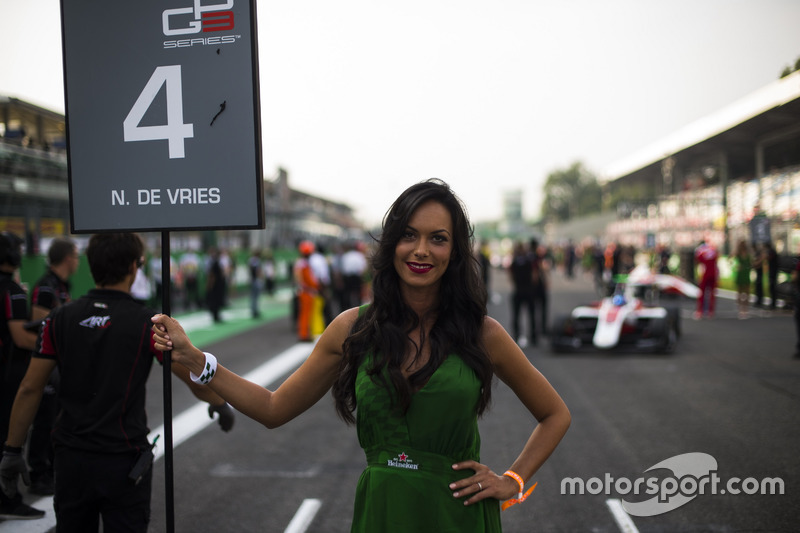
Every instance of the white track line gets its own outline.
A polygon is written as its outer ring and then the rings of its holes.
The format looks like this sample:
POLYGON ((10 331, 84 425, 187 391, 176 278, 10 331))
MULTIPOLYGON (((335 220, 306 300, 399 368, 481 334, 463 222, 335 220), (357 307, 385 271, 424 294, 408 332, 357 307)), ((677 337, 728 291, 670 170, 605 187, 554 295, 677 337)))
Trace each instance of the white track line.
POLYGON ((295 515, 283 533, 303 533, 307 530, 321 506, 321 501, 318 499, 305 499, 295 515))
POLYGON ((638 530, 630 517, 624 510, 619 499, 606 499, 606 504, 610 510, 615 521, 620 529, 621 532, 626 533, 639 533, 638 530))

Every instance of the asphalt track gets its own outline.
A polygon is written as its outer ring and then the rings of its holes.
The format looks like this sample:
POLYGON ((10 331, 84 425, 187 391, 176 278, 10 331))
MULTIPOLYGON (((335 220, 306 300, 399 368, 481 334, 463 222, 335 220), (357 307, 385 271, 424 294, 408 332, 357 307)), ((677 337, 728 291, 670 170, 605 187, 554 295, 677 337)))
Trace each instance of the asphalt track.
MULTIPOLYGON (((691 321, 692 302, 681 302, 684 332, 673 355, 593 353, 554 356, 545 345, 525 347, 526 354, 564 397, 573 414, 573 426, 555 453, 534 479, 540 483, 528 501, 502 514, 505 533, 536 531, 559 532, 723 532, 746 531, 793 532, 800 531, 800 459, 797 452, 800 439, 800 362, 791 358, 794 334, 790 313, 753 311, 751 320, 737 321, 734 303, 722 293, 715 320, 691 321), (720 476, 761 479, 779 476, 786 482, 784 495, 700 494, 690 503, 659 516, 639 517, 625 514, 620 501, 635 499, 613 490, 598 493, 566 494, 560 489, 565 478, 634 480, 659 461, 690 452, 705 452, 717 459, 720 476)), ((186 389, 173 385, 176 489, 176 531, 273 531, 338 533, 349 531, 353 489, 365 462, 352 429, 338 421, 327 398, 292 423, 272 432, 240 415, 231 434, 222 434, 186 389)), ((250 319, 244 302, 239 301, 223 315, 227 324, 213 325, 204 313, 181 317, 195 343, 217 354, 227 368, 274 388, 311 349, 310 344, 296 344, 288 319, 288 298, 264 302, 275 314, 260 321, 250 319)), ((481 422, 484 461, 497 471, 511 463, 530 431, 532 419, 502 384, 496 387, 492 410, 481 422)), ((552 317, 592 298, 589 278, 567 279, 555 273, 551 293, 552 317)), ((163 460, 155 462, 151 533, 164 532, 163 460)), ((508 285, 503 272, 494 272, 491 314, 508 327, 508 285)), ((44 520, 0 523, 0 531, 43 533, 53 525, 52 505, 45 501, 33 504, 50 511, 44 520)), ((152 373, 147 407, 154 435, 161 423, 160 372, 152 373)))

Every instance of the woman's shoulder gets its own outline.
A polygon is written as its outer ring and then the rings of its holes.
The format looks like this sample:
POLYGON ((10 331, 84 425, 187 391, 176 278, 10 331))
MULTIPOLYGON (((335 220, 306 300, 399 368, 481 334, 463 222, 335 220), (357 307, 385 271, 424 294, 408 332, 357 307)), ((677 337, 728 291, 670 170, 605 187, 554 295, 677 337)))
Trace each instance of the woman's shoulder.
POLYGON ((508 368, 514 361, 518 361, 520 356, 525 358, 518 345, 504 327, 495 319, 489 316, 485 316, 481 327, 480 340, 494 367, 496 373, 503 368, 508 368))
POLYGON ((481 327, 481 337, 485 343, 503 336, 508 335, 504 327, 495 319, 490 316, 486 315, 483 319, 481 327))
POLYGON ((341 355, 343 344, 349 335, 355 322, 359 317, 359 308, 353 308, 344 311, 337 315, 325 329, 322 334, 318 342, 319 346, 327 351, 341 355))
POLYGON ((355 322, 363 312, 361 307, 355 307, 343 311, 333 319, 331 323, 328 327, 344 328, 349 332, 355 322))

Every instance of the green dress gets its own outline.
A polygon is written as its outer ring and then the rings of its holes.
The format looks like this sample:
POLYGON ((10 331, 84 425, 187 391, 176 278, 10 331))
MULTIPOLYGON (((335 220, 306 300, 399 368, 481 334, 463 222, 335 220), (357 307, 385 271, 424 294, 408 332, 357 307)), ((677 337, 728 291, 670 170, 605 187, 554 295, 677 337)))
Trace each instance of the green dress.
POLYGON ((356 491, 352 532, 406 533, 433 532, 440 533, 501 532, 499 500, 490 498, 469 506, 463 506, 464 498, 454 498, 449 483, 474 474, 472 470, 455 471, 451 467, 453 463, 471 459, 480 462, 480 436, 478 430, 476 409, 482 385, 472 370, 458 356, 452 355, 445 359, 423 388, 414 394, 408 412, 404 415, 391 406, 391 397, 386 388, 373 382, 362 364, 356 379, 357 429, 359 441, 366 454, 368 465, 360 477, 356 491))
POLYGON ((750 257, 748 256, 740 257, 742 256, 737 256, 737 269, 735 279, 737 287, 747 287, 750 283, 750 272, 752 267, 750 257))

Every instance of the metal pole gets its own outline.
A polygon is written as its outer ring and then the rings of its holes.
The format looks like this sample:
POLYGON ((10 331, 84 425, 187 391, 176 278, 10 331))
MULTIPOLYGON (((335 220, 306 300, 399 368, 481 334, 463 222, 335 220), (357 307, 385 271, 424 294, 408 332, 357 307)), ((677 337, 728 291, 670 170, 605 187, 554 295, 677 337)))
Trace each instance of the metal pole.
MULTIPOLYGON (((164 432, 165 492, 166 530, 169 533, 174 533, 174 495, 173 472, 173 448, 172 415, 171 361, 171 351, 165 351, 163 355, 163 408, 164 432)), ((168 230, 161 233, 162 273, 162 314, 171 315, 171 264, 170 239, 168 230)))

